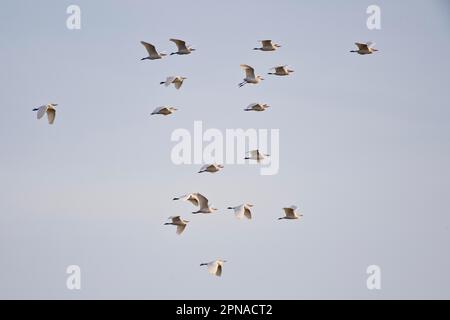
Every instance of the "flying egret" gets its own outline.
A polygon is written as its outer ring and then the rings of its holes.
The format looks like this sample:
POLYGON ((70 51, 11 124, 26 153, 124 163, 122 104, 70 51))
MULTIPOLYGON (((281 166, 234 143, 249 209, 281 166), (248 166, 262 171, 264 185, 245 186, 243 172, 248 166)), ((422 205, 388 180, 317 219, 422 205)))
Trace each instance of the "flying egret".
POLYGON ((358 50, 351 50, 350 52, 358 53, 358 54, 362 55, 371 54, 374 52, 378 51, 379 50, 372 47, 375 45, 375 44, 371 42, 366 42, 368 43, 355 43, 355 44, 358 48, 358 50))
POLYGON ((174 200, 180 200, 187 201, 191 202, 194 206, 199 206, 199 210, 192 212, 193 214, 204 213, 206 214, 215 212, 215 211, 219 210, 209 205, 208 200, 206 197, 199 193, 193 193, 178 197, 172 199, 174 200))
POLYGON ((228 262, 225 260, 217 259, 219 260, 215 260, 208 263, 201 263, 200 266, 207 266, 207 269, 210 274, 215 275, 219 277, 222 275, 223 266, 225 262, 228 262))
POLYGON ((55 107, 59 104, 50 103, 33 109, 33 111, 37 112, 37 119, 41 119, 44 115, 45 114, 47 114, 48 122, 49 124, 53 124, 55 120, 56 115, 56 111, 55 107))
POLYGON ((258 84, 262 81, 260 80, 265 80, 259 75, 255 76, 254 68, 251 67, 251 66, 243 64, 241 64, 240 67, 244 69, 246 76, 243 80, 243 82, 239 83, 239 87, 241 87, 248 83, 253 84, 258 84))
POLYGON ((166 116, 171 114, 178 110, 177 108, 169 106, 162 106, 164 107, 159 107, 154 110, 151 114, 152 115, 162 115, 166 116))
POLYGON ((259 162, 265 159, 271 155, 261 153, 258 148, 257 150, 253 150, 246 153, 250 156, 245 157, 245 160, 255 160, 258 162, 259 162))
POLYGON ((278 218, 278 220, 287 219, 291 220, 296 219, 298 219, 303 216, 302 214, 298 215, 295 211, 297 210, 297 207, 294 205, 290 207, 287 207, 283 208, 285 215, 286 216, 278 218))
POLYGON ((219 171, 224 168, 224 166, 219 164, 204 164, 206 165, 202 166, 198 173, 207 172, 211 173, 215 173, 219 171))
POLYGON ((261 112, 266 110, 266 109, 270 107, 270 106, 266 104, 257 103, 253 103, 249 105, 243 110, 246 111, 254 111, 261 112))
POLYGON ((189 54, 193 51, 195 51, 195 49, 189 46, 187 46, 185 41, 177 39, 168 39, 171 41, 175 43, 178 51, 174 52, 171 53, 171 55, 177 54, 180 55, 185 55, 189 54))
POLYGON ((166 54, 162 52, 158 53, 154 45, 151 44, 143 41, 141 41, 141 43, 145 48, 147 51, 149 55, 148 57, 145 57, 140 60, 155 60, 160 59, 167 55, 168 54, 166 54))
POLYGON ((169 76, 171 77, 167 77, 165 81, 160 82, 161 85, 169 86, 170 84, 174 84, 174 85, 176 89, 180 89, 182 85, 184 80, 188 78, 180 76, 179 76, 169 76))
POLYGON ((258 41, 261 42, 262 46, 263 47, 256 47, 252 50, 269 51, 274 51, 281 47, 281 45, 272 43, 272 40, 262 40, 258 41))
POLYGON ((187 224, 189 221, 188 220, 184 220, 179 216, 173 216, 168 218, 172 220, 172 222, 164 223, 164 225, 173 225, 177 226, 176 234, 181 235, 185 229, 187 224))
POLYGON ((277 66, 272 68, 271 70, 275 70, 275 72, 270 72, 267 74, 272 75, 283 76, 287 76, 291 73, 295 71, 294 70, 288 69, 286 64, 282 66, 277 66))
POLYGON ((236 218, 241 219, 244 217, 245 217, 250 220, 252 219, 251 208, 254 206, 250 204, 244 204, 234 207, 228 207, 228 209, 234 210, 234 215, 235 213, 236 218))

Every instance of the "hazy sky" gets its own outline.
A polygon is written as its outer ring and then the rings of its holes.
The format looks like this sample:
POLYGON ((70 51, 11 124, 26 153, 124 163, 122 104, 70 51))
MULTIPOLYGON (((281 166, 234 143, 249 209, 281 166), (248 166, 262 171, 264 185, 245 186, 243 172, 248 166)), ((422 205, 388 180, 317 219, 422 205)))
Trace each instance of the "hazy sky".
POLYGON ((216 298, 255 299, 346 298, 450 298, 450 168, 449 83, 450 17, 448 1, 261 1, 4 1, 0 1, 0 88, 0 285, 0 298, 147 298, 212 299, 216 298), (280 129, 280 174, 262 177, 257 166, 229 165, 216 175, 197 175, 199 165, 174 165, 170 159, 172 131, 180 127, 192 131, 194 120, 202 120, 204 128, 249 128, 280 129), (252 64, 260 75, 276 64, 289 64, 296 72, 289 78, 268 77, 260 86, 236 87, 243 77, 241 63, 252 64), (160 61, 139 61, 147 54, 138 41, 147 40, 166 52, 173 50, 172 37, 185 39, 198 50, 188 56, 172 56, 160 61), (211 216, 193 216, 191 204, 171 201, 172 197, 191 192, 203 192, 220 211, 211 216), (59 103, 55 125, 36 120, 31 108, 50 102, 59 103), (245 202, 254 203, 254 221, 239 221, 225 208, 245 202), (66 288, 66 266, 79 265, 82 271, 82 290, 73 292, 66 288), (366 287, 366 266, 379 265, 382 273, 382 290, 370 292, 366 287), (366 8, 373 3, 381 6, 382 30, 369 31, 366 26, 366 8), (72 3, 82 7, 81 30, 66 29, 66 9, 72 3), (228 259, 222 279, 211 276, 199 264, 220 257, 228 259), (169 215, 181 215, 192 222, 181 237, 176 236, 174 228, 163 225, 169 215), (379 52, 369 56, 351 55, 355 41, 376 41, 379 52), (302 221, 277 221, 284 206, 297 204, 305 214, 302 221), (263 38, 272 38, 284 46, 277 52, 267 53, 250 50, 263 38), (167 76, 180 74, 189 77, 180 91, 158 85, 167 76), (179 112, 170 117, 149 117, 153 108, 166 104, 180 106, 179 112), (242 112, 245 105, 261 101, 273 106, 264 113, 242 112))

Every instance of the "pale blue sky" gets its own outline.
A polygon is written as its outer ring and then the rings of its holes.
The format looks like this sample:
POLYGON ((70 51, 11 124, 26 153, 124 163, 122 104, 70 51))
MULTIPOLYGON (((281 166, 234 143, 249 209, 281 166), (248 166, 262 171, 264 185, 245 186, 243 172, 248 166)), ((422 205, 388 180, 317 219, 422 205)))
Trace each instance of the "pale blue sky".
POLYGON ((245 298, 295 299, 306 298, 450 298, 450 168, 449 86, 450 15, 447 1, 263 1, 0 1, 1 72, 0 167, 0 298, 177 298, 184 299, 245 298), (172 130, 179 128, 193 129, 194 120, 203 120, 204 128, 280 128, 280 174, 262 177, 255 166, 228 166, 218 175, 197 175, 198 166, 174 166, 170 160, 172 130), (261 75, 276 64, 289 64, 296 72, 289 78, 269 78, 259 86, 238 88, 243 75, 239 67, 241 63, 252 64, 261 75), (146 53, 138 41, 145 40, 170 53, 173 48, 172 37, 185 39, 198 50, 190 56, 173 56, 161 61, 139 61, 146 53), (207 195, 220 212, 212 216, 191 216, 191 204, 172 202, 174 196, 197 191, 207 195), (31 108, 49 102, 59 103, 55 126, 36 120, 31 108), (67 291, 65 268, 74 263, 82 268, 82 291, 67 291), (238 221, 224 208, 246 202, 254 203, 254 221, 238 221), (66 7, 77 3, 82 9, 82 30, 72 32, 66 28, 66 7), (366 28, 366 7, 377 3, 382 9, 382 30, 372 32, 366 28), (198 264, 219 257, 229 259, 221 279, 212 278, 198 264), (382 291, 366 290, 366 266, 378 264, 382 271, 382 291), (182 237, 176 237, 173 228, 162 226, 169 215, 181 215, 192 221, 182 237), (283 206, 297 204, 305 212, 303 221, 276 221, 283 206), (379 52, 368 57, 349 53, 355 41, 376 41, 379 52), (264 53, 251 50, 261 38, 272 38, 284 46, 276 53, 264 53), (159 86, 158 82, 175 73, 189 77, 180 91, 159 86), (181 111, 169 118, 149 118, 153 108, 166 104, 178 105, 181 111), (243 107, 254 101, 268 102, 273 108, 260 114, 242 112, 243 107))

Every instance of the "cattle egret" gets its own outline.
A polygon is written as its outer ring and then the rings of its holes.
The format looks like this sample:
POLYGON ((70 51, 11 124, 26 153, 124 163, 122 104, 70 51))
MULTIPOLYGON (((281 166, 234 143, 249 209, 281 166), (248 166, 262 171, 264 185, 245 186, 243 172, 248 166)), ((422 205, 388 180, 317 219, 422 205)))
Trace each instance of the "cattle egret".
POLYGON ((355 44, 358 48, 358 50, 351 50, 350 52, 358 53, 358 54, 362 55, 371 54, 374 52, 378 51, 379 50, 372 47, 375 45, 375 44, 371 42, 366 42, 368 43, 355 43, 355 44))
POLYGON ((164 107, 159 107, 154 110, 151 114, 152 115, 162 115, 166 116, 171 114, 178 110, 177 108, 169 106, 162 106, 164 107))
POLYGON ((302 214, 298 215, 295 211, 297 208, 296 206, 293 206, 289 207, 283 208, 285 215, 286 216, 278 218, 278 220, 287 219, 291 219, 289 220, 295 219, 299 219, 299 217, 303 216, 302 214))
POLYGON ((294 70, 288 69, 286 64, 282 66, 277 66, 272 68, 271 70, 275 70, 275 72, 271 72, 267 73, 270 75, 285 76, 286 76, 293 72, 294 72, 294 70))
POLYGON ((199 193, 192 193, 179 197, 173 198, 173 200, 180 200, 187 201, 191 202, 194 206, 199 206, 199 210, 192 212, 194 214, 203 213, 205 214, 212 213, 219 210, 209 205, 208 200, 208 199, 201 194, 199 193))
POLYGON ((252 103, 243 110, 246 111, 255 111, 260 112, 264 111, 268 108, 270 107, 270 106, 266 104, 256 103, 252 103))
POLYGON ((186 45, 185 41, 177 39, 171 39, 169 40, 173 42, 176 44, 177 48, 178 51, 174 52, 171 53, 171 55, 177 54, 180 55, 184 55, 189 54, 193 51, 195 51, 195 49, 191 47, 186 45))
POLYGON ((51 104, 44 105, 33 109, 33 111, 37 111, 37 119, 41 119, 45 114, 47 114, 48 122, 49 124, 53 124, 55 120, 56 115, 56 111, 55 107, 59 104, 55 104, 51 103, 51 104))
POLYGON ((261 81, 265 79, 260 76, 255 76, 254 68, 253 68, 250 66, 243 64, 239 66, 244 69, 246 75, 244 79, 243 78, 243 82, 239 83, 239 87, 241 87, 248 83, 253 84, 259 84, 261 81))
POLYGON ((158 53, 154 45, 151 44, 143 41, 141 41, 141 43, 145 48, 147 51, 149 55, 148 57, 145 57, 140 60, 153 60, 160 59, 165 56, 166 56, 166 54, 161 52, 162 53, 158 53))
POLYGON ((180 89, 182 85, 184 80, 188 78, 185 77, 177 76, 173 76, 171 77, 167 77, 165 81, 160 82, 161 85, 169 86, 170 84, 174 84, 174 85, 176 89, 180 89))
POLYGON ((239 219, 241 219, 244 217, 245 217, 250 220, 252 219, 252 216, 250 208, 254 206, 250 204, 243 204, 235 207, 228 207, 228 209, 234 210, 234 212, 235 216, 239 219))
POLYGON ((225 262, 227 262, 228 261, 224 260, 219 259, 208 263, 201 263, 200 266, 207 266, 207 269, 210 274, 215 275, 219 277, 222 275, 223 266, 225 262))
POLYGON ((245 160, 255 160, 258 162, 259 162, 265 159, 271 155, 261 153, 258 149, 256 150, 249 151, 247 154, 250 156, 245 157, 245 160))
POLYGON ((189 222, 188 220, 184 220, 179 216, 173 216, 168 218, 172 220, 172 222, 165 223, 164 225, 173 225, 177 226, 176 234, 181 235, 185 229, 188 222, 189 222))
POLYGON ((202 167, 198 173, 207 172, 211 173, 215 173, 219 171, 224 168, 224 166, 219 164, 207 164, 203 166, 202 167))
POLYGON ((281 47, 281 45, 272 43, 272 40, 260 40, 262 47, 257 48, 254 48, 254 50, 267 51, 274 51, 281 47))

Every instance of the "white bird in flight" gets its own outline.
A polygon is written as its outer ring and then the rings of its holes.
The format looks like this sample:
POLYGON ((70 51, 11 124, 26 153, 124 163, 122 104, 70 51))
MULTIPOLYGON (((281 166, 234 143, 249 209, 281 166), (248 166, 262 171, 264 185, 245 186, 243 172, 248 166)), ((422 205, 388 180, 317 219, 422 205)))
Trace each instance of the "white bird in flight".
POLYGON ((249 156, 245 157, 245 160, 255 160, 258 162, 259 162, 266 159, 266 158, 270 156, 270 155, 262 153, 257 149, 258 150, 254 150, 250 151, 247 153, 249 156))
POLYGON ((201 263, 200 266, 207 266, 207 269, 210 274, 220 277, 222 275, 223 267, 224 263, 228 261, 219 259, 208 263, 201 263))
POLYGON ((358 50, 351 50, 350 52, 358 53, 358 54, 362 55, 371 54, 379 50, 372 47, 375 45, 375 44, 371 42, 366 42, 368 43, 355 43, 355 44, 358 48, 358 50))
POLYGON ((199 210, 192 212, 194 214, 203 213, 205 214, 212 213, 219 210, 209 205, 209 201, 206 197, 199 193, 192 193, 186 195, 174 198, 172 199, 175 200, 180 200, 187 201, 191 202, 194 206, 199 206, 199 210))
POLYGON ((286 64, 282 66, 277 66, 272 68, 271 70, 275 70, 275 72, 270 72, 267 74, 272 75, 283 76, 287 76, 291 73, 295 71, 294 70, 288 69, 286 64))
POLYGON ((215 173, 219 171, 224 168, 224 166, 220 164, 204 164, 206 165, 202 166, 198 173, 208 172, 211 173, 215 173))
POLYGON ((243 110, 246 111, 254 111, 261 112, 266 110, 266 109, 270 107, 270 106, 266 104, 257 103, 253 103, 249 105, 243 110))
POLYGON ((291 220, 296 219, 298 219, 304 215, 301 214, 299 215, 296 213, 297 207, 294 205, 290 207, 287 207, 283 208, 285 215, 286 216, 278 218, 278 220, 287 219, 291 220))
POLYGON ((151 44, 143 41, 141 41, 141 43, 145 48, 147 51, 149 55, 148 57, 145 57, 140 60, 155 60, 160 59, 167 55, 168 54, 166 54, 162 52, 158 53, 154 45, 151 44))
POLYGON ((169 76, 171 77, 167 77, 165 81, 160 82, 161 85, 169 86, 170 84, 174 84, 174 85, 176 89, 180 89, 182 85, 184 80, 188 78, 180 76, 179 76, 169 76))
POLYGON ((259 75, 255 76, 255 73, 254 68, 251 67, 251 66, 243 64, 241 64, 240 67, 244 69, 246 75, 244 79, 243 78, 243 82, 239 83, 239 87, 241 87, 248 83, 253 84, 258 84, 262 81, 260 80, 265 80, 259 75))
POLYGON ((177 47, 177 50, 179 51, 173 52, 170 54, 172 55, 176 54, 181 55, 185 55, 189 54, 193 51, 195 51, 195 49, 189 46, 187 46, 185 41, 177 39, 168 39, 173 42, 174 42, 177 47))
POLYGON ((189 222, 188 220, 184 220, 179 216, 173 216, 168 218, 172 220, 172 222, 165 223, 164 225, 173 225, 177 226, 176 234, 181 235, 189 222))
POLYGON ((45 114, 47 114, 48 122, 49 124, 53 124, 55 120, 56 115, 56 111, 55 107, 59 104, 50 103, 33 109, 33 111, 37 112, 37 119, 41 119, 45 114))
POLYGON ((251 208, 254 206, 250 204, 243 204, 235 207, 228 207, 228 209, 234 210, 234 212, 235 216, 239 219, 241 219, 244 217, 245 217, 250 220, 252 219, 252 217, 251 208))
POLYGON ((169 106, 162 106, 164 107, 159 107, 154 110, 151 114, 152 115, 162 115, 166 116, 171 114, 178 110, 177 108, 169 106))
POLYGON ((274 51, 281 47, 281 45, 272 43, 272 40, 260 40, 260 41, 262 45, 260 48, 256 47, 252 50, 269 51, 274 51))

